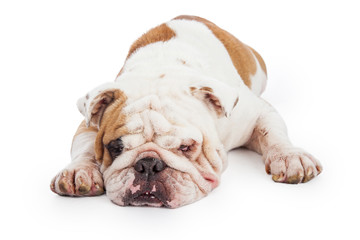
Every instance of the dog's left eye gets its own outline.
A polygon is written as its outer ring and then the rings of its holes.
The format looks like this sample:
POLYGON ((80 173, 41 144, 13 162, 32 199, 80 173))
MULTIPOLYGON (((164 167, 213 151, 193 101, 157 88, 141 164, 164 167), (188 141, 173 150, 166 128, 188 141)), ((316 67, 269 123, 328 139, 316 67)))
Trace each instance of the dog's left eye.
POLYGON ((187 152, 191 150, 191 146, 185 145, 181 145, 179 148, 179 150, 183 152, 187 152))
POLYGON ((108 150, 112 158, 113 159, 114 159, 122 153, 124 147, 122 142, 121 137, 120 138, 113 140, 108 144, 104 146, 108 149, 108 150))

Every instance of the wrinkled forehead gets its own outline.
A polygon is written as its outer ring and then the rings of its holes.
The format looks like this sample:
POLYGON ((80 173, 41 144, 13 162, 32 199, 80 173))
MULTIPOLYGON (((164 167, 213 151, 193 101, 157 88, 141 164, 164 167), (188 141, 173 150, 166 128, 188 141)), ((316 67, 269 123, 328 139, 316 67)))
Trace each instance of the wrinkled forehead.
POLYGON ((164 97, 160 97, 156 95, 151 95, 134 100, 129 99, 125 105, 121 109, 113 108, 106 114, 113 117, 107 117, 112 120, 107 122, 106 138, 104 142, 110 141, 118 137, 123 137, 123 141, 129 140, 142 137, 144 142, 154 141, 155 138, 163 137, 167 137, 167 142, 177 142, 177 139, 191 139, 198 142, 202 142, 202 135, 200 131, 189 123, 184 116, 186 116, 186 110, 179 107, 170 98, 164 97))

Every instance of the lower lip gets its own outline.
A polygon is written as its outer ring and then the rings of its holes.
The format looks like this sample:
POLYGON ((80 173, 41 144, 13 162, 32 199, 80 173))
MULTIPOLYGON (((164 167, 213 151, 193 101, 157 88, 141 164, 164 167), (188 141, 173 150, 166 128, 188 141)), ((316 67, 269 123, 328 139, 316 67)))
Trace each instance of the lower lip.
POLYGON ((156 196, 149 194, 151 195, 144 195, 144 194, 135 198, 133 202, 134 202, 134 205, 140 205, 157 206, 161 206, 163 205, 162 201, 160 201, 156 196))

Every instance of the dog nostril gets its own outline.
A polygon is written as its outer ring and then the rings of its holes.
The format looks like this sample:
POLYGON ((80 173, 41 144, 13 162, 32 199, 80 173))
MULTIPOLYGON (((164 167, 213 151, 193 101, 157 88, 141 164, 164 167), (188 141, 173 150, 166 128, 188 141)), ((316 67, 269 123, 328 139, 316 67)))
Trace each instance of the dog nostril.
POLYGON ((160 161, 158 161, 155 165, 153 169, 154 172, 160 172, 165 169, 166 165, 165 164, 161 159, 160 161))
POLYGON ((144 168, 142 164, 140 163, 139 165, 139 162, 137 162, 134 167, 135 170, 140 173, 144 172, 144 168))
POLYGON ((156 174, 156 173, 160 172, 165 169, 166 165, 162 160, 155 158, 145 158, 138 160, 134 167, 135 170, 140 173, 147 175, 147 176, 156 174))

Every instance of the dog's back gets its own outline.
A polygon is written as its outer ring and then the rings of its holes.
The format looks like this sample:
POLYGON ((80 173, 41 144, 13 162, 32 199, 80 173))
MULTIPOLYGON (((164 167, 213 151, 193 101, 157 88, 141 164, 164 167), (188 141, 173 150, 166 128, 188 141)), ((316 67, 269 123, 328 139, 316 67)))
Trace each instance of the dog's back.
POLYGON ((139 66, 139 62, 146 62, 147 71, 152 64, 155 69, 166 69, 170 64, 172 68, 177 65, 180 67, 188 67, 205 75, 221 81, 235 87, 244 84, 250 88, 256 95, 260 95, 264 90, 266 83, 266 69, 264 61, 258 53, 250 47, 244 44, 228 32, 220 28, 208 20, 199 17, 191 16, 179 16, 164 24, 157 26, 141 36, 131 47, 124 65, 118 76, 127 71, 132 71, 139 66))

